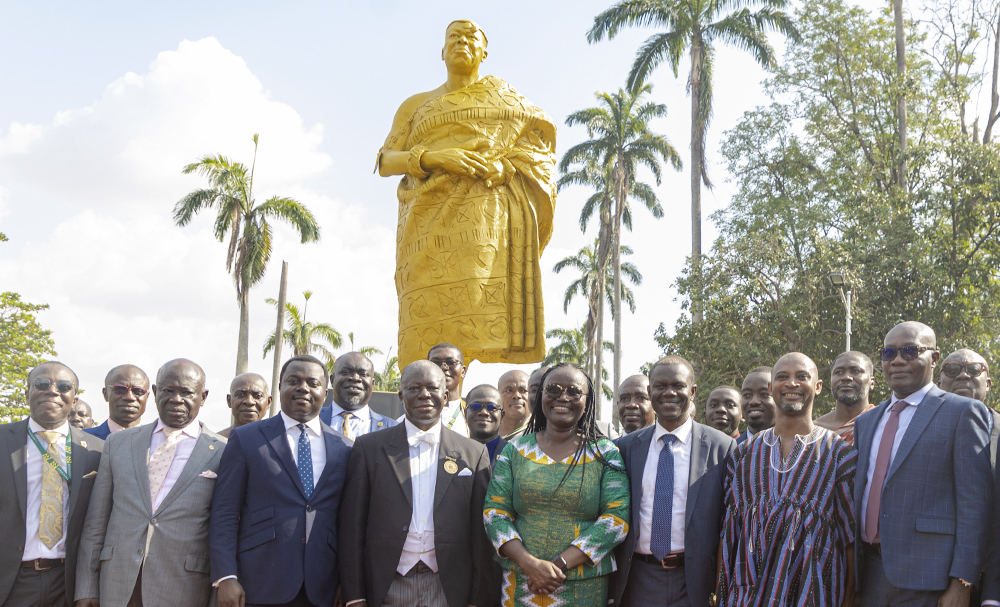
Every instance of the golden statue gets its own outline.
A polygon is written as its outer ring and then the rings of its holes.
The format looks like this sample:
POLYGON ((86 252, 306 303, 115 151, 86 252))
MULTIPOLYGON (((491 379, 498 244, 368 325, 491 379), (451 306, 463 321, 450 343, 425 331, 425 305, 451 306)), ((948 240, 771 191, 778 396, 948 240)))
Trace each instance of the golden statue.
POLYGON ((412 96, 401 105, 394 118, 391 131, 379 154, 377 169, 381 176, 404 175, 397 190, 399 202, 395 283, 399 300, 399 367, 426 356, 430 347, 444 341, 461 347, 467 361, 526 363, 541 361, 545 355, 543 307, 539 259, 551 236, 555 199, 555 125, 545 113, 496 76, 479 77, 480 63, 487 58, 487 37, 473 21, 461 20, 448 24, 442 56, 448 71, 447 81, 437 89, 412 96))

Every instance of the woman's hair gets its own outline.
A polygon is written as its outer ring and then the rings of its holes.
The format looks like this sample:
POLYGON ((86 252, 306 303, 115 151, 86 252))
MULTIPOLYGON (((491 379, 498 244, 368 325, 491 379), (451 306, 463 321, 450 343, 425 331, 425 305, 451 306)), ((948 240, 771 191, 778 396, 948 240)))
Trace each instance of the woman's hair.
MULTIPOLYGON (((571 368, 576 370, 586 379, 587 389, 584 412, 577 424, 578 431, 582 439, 564 476, 556 490, 562 486, 577 464, 582 462, 585 470, 585 455, 588 448, 592 451, 594 458, 607 467, 612 466, 605 458, 598 447, 597 443, 600 438, 606 438, 596 425, 597 394, 591 378, 587 374, 578 364, 564 362, 556 365, 545 372, 539 383, 539 387, 532 405, 532 417, 524 433, 525 435, 539 432, 547 428, 547 419, 544 414, 542 405, 545 383, 548 376, 557 370, 563 368, 571 368)), ((581 493, 583 486, 583 476, 581 476, 581 493)))

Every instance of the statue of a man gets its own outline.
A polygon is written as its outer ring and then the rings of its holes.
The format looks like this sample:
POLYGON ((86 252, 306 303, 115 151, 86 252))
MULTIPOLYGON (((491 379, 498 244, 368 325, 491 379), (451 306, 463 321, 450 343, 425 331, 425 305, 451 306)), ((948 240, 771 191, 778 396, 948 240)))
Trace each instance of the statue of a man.
POLYGON ((430 347, 443 341, 459 346, 468 361, 526 363, 541 361, 545 355, 543 308, 539 259, 551 236, 555 197, 555 126, 551 119, 504 81, 494 76, 480 77, 479 68, 487 56, 487 37, 475 22, 462 20, 448 24, 442 56, 448 71, 447 81, 437 89, 412 96, 400 106, 385 144, 380 151, 377 168, 381 176, 404 175, 398 187, 399 206, 395 281, 399 300, 399 367, 426 356, 430 347))

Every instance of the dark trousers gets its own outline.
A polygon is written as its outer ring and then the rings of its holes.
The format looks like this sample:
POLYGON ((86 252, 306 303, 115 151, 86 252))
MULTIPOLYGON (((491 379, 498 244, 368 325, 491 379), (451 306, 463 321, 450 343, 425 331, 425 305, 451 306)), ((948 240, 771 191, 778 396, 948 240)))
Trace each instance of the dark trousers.
POLYGON ((0 607, 67 607, 65 569, 65 565, 59 565, 49 569, 41 571, 20 567, 9 595, 0 607))
POLYGON ((926 591, 897 588, 890 583, 885 574, 881 556, 876 553, 861 547, 866 551, 860 598, 860 607, 936 607, 941 591, 926 591))
POLYGON ((316 607, 308 600, 304 584, 298 594, 289 602, 277 605, 270 604, 268 605, 247 603, 245 607, 316 607))
POLYGON ((685 570, 684 566, 668 569, 639 560, 632 559, 628 579, 622 601, 624 607, 690 607, 686 586, 685 570))

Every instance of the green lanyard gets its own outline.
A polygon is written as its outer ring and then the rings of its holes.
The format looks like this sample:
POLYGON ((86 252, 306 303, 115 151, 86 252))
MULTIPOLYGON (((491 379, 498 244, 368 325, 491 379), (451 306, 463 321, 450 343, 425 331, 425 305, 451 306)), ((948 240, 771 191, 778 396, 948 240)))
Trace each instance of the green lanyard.
POLYGON ((447 428, 451 429, 454 425, 462 412, 462 407, 460 402, 455 411, 452 415, 450 419, 445 425, 447 428))
POLYGON ((66 469, 64 471, 42 445, 29 426, 28 431, 28 435, 34 443, 40 452, 44 461, 54 469, 66 482, 68 486, 71 481, 71 436, 67 432, 65 449, 66 469))

